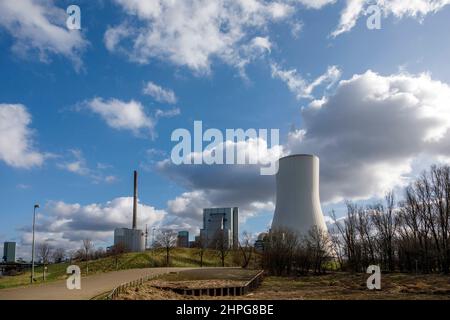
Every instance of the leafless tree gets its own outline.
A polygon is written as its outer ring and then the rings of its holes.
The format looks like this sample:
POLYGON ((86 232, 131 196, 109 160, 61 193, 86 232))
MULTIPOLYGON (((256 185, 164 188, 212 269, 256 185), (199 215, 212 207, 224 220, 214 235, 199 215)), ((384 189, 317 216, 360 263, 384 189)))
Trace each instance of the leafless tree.
POLYGON ((115 268, 117 270, 119 265, 119 261, 122 256, 126 251, 126 249, 125 245, 121 242, 118 243, 111 247, 110 253, 114 260, 115 268))
POLYGON ((44 267, 48 264, 51 256, 52 250, 52 249, 49 243, 47 242, 43 242, 38 245, 37 250, 40 261, 43 263, 44 267))
POLYGON ((271 231, 266 238, 263 256, 263 266, 269 273, 277 276, 290 275, 295 262, 295 257, 299 249, 299 238, 297 233, 287 228, 278 228, 271 231))
POLYGON ((93 242, 89 239, 84 239, 82 245, 82 250, 83 256, 85 260, 86 264, 86 274, 90 273, 89 272, 89 265, 88 263, 90 259, 91 253, 93 251, 94 247, 93 242))
POLYGON ((217 251, 219 258, 220 258, 222 267, 225 267, 225 259, 228 254, 230 251, 230 245, 229 240, 226 233, 222 230, 218 230, 215 235, 212 242, 213 248, 217 251))
POLYGON ((166 253, 166 266, 170 265, 170 250, 176 246, 177 237, 177 233, 175 231, 168 229, 164 229, 166 230, 160 230, 156 238, 156 245, 165 249, 166 253))
POLYGON ((241 240, 239 243, 239 248, 242 254, 243 260, 242 266, 243 268, 247 268, 251 260, 254 249, 255 248, 251 245, 252 235, 252 234, 246 231, 245 230, 242 234, 241 240))
POLYGON ((311 258, 312 265, 314 273, 318 274, 324 272, 326 268, 326 264, 331 260, 331 242, 328 233, 314 226, 308 233, 306 240, 308 251, 311 258))
POLYGON ((194 248, 196 248, 196 252, 200 259, 200 267, 203 267, 203 260, 205 252, 207 247, 205 239, 204 240, 202 236, 199 236, 196 240, 194 244, 194 248))
POLYGON ((60 248, 55 249, 52 256, 54 262, 57 263, 61 263, 66 257, 66 253, 65 249, 60 247, 60 248))
POLYGON ((347 202, 347 216, 341 221, 335 220, 335 228, 339 231, 338 236, 332 236, 334 251, 341 252, 340 265, 354 271, 363 271, 368 264, 376 263, 381 265, 383 270, 392 271, 398 270, 404 272, 421 272, 425 273, 436 272, 450 273, 450 166, 432 166, 406 188, 403 200, 396 204, 393 192, 389 192, 385 198, 385 204, 376 203, 365 208, 347 202))

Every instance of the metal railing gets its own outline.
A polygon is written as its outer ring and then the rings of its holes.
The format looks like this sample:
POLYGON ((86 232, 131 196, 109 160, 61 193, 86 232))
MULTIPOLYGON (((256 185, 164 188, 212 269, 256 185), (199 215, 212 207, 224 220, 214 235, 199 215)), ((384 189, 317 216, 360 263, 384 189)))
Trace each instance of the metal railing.
MULTIPOLYGON (((226 295, 237 296, 244 295, 253 290, 257 288, 261 283, 263 279, 264 275, 264 271, 259 271, 253 278, 246 282, 243 286, 206 288, 200 288, 184 289, 155 286, 155 288, 166 290, 170 290, 176 293, 184 295, 199 296, 203 295, 216 296, 228 296, 226 295)), ((107 295, 106 300, 112 300, 116 299, 119 295, 125 292, 127 288, 137 287, 141 285, 145 282, 157 277, 157 275, 149 275, 133 281, 124 283, 120 285, 115 288, 107 295)))
POLYGON ((248 281, 242 286, 227 286, 223 287, 201 288, 189 288, 191 289, 178 288, 159 286, 154 286, 155 288, 163 290, 169 290, 182 295, 199 296, 205 295, 212 296, 239 296, 244 295, 253 290, 257 288, 261 284, 264 275, 264 271, 259 271, 253 278, 248 281))
POLYGON ((141 285, 145 282, 150 280, 156 277, 158 275, 148 275, 135 280, 129 282, 123 283, 116 287, 107 295, 106 299, 108 300, 112 300, 116 299, 119 295, 125 292, 127 288, 137 287, 141 285))

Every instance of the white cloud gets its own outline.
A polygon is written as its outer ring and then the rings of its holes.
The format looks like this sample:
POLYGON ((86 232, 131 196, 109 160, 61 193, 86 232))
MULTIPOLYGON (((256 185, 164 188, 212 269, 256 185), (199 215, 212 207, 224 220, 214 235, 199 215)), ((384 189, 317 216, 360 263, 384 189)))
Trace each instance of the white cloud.
MULTIPOLYGON (((180 66, 185 66, 196 72, 207 74, 210 70, 211 59, 217 58, 226 63, 240 68, 253 58, 243 48, 249 45, 255 37, 265 38, 254 33, 263 31, 268 27, 270 23, 284 20, 294 12, 293 3, 289 1, 280 1, 268 2, 260 0, 239 1, 225 0, 160 1, 115 0, 129 16, 126 22, 110 28, 105 32, 105 43, 108 50, 126 52, 130 59, 142 63, 148 63, 152 58, 161 59, 180 66), (124 39, 132 40, 132 45, 129 49, 121 43, 124 39)), ((317 1, 307 1, 310 5, 317 6, 317 1)))
POLYGON ((292 1, 296 1, 302 4, 308 8, 317 9, 319 9, 329 4, 332 4, 336 2, 336 0, 294 0, 292 1))
POLYGON ((149 95, 155 99, 156 101, 165 103, 174 104, 178 101, 175 94, 172 90, 163 88, 160 86, 150 81, 149 81, 143 89, 143 93, 147 95, 149 95))
MULTIPOLYGON (((62 201, 50 201, 41 210, 37 218, 36 227, 36 242, 48 241, 54 247, 63 247, 67 249, 76 249, 80 247, 82 239, 89 238, 98 245, 106 246, 112 244, 113 232, 115 228, 124 227, 131 227, 133 197, 119 197, 102 204, 95 203, 84 205, 76 203, 66 203, 62 201)), ((156 226, 161 223, 166 213, 162 210, 155 209, 154 207, 139 203, 138 206, 138 227, 144 230, 147 223, 150 226, 156 226)), ((31 230, 27 227, 22 230, 22 245, 31 245, 31 230)))
POLYGON ((401 73, 388 76, 383 76, 370 71, 339 83, 335 94, 302 109, 302 129, 291 133, 287 147, 290 152, 315 153, 321 158, 321 200, 326 201, 339 201, 343 199, 365 199, 382 195, 388 190, 396 186, 401 186, 408 182, 410 176, 418 173, 431 163, 439 161, 450 154, 450 109, 447 104, 450 99, 450 85, 434 80, 428 74, 412 75, 401 73), (420 160, 424 158, 428 159, 426 165, 420 160))
POLYGON ((80 67, 82 63, 80 56, 88 44, 79 31, 75 30, 68 30, 65 24, 67 16, 65 10, 54 6, 53 1, 39 0, 22 0, 18 1, 0 0, 0 26, 9 31, 15 41, 12 49, 17 55, 24 56, 31 50, 36 50, 41 61, 48 62, 50 54, 55 54, 64 56, 74 62, 76 68, 80 67))
POLYGON ((87 107, 93 112, 101 116, 111 128, 122 130, 129 130, 138 135, 141 130, 145 130, 150 133, 152 133, 155 126, 155 120, 146 114, 144 106, 140 102, 133 100, 127 102, 116 99, 105 100, 101 98, 94 98, 86 103, 87 107))
POLYGON ((86 164, 86 161, 83 156, 81 151, 73 149, 74 150, 69 150, 69 152, 74 158, 73 160, 68 162, 60 163, 58 165, 59 168, 64 169, 70 172, 81 175, 88 175, 90 172, 86 164))
POLYGON ((314 80, 310 82, 306 80, 299 74, 298 74, 296 69, 286 70, 281 69, 277 64, 271 64, 272 72, 272 77, 277 78, 285 82, 291 92, 295 94, 297 99, 306 98, 313 99, 313 92, 315 89, 323 84, 328 83, 327 89, 332 87, 339 79, 341 76, 341 72, 337 66, 332 66, 328 67, 327 72, 314 80))
POLYGON ((29 168, 42 165, 46 156, 34 149, 32 137, 34 132, 29 128, 31 121, 31 116, 24 105, 18 104, 0 104, 0 160, 4 161, 9 166, 21 168, 29 168))
POLYGON ((296 39, 298 39, 302 30, 303 30, 304 25, 303 22, 299 21, 295 21, 290 24, 291 32, 292 36, 296 39))
MULTIPOLYGON (((240 222, 244 223, 246 219, 264 212, 273 211, 274 205, 274 176, 260 176, 260 165, 173 165, 170 159, 166 159, 157 163, 157 170, 188 190, 177 197, 168 202, 167 208, 170 224, 177 225, 192 226, 192 232, 202 224, 202 209, 208 207, 239 207, 240 213, 240 222)), ((216 150, 223 149, 225 154, 235 147, 236 152, 244 152, 258 161, 271 161, 279 158, 283 151, 280 146, 268 147, 265 141, 260 139, 249 139, 244 142, 236 142, 228 141, 217 146, 216 150)), ((199 154, 191 153, 187 158, 199 157, 199 154)), ((205 150, 202 156, 208 156, 210 152, 205 150)))
POLYGON ((117 177, 110 175, 105 175, 101 170, 109 169, 111 166, 103 164, 97 164, 97 169, 92 169, 88 167, 87 162, 83 155, 82 151, 78 149, 71 149, 67 152, 71 159, 63 162, 57 163, 57 167, 75 174, 88 177, 92 180, 92 182, 97 184, 102 182, 111 183, 115 182, 117 179, 117 177))
MULTIPOLYGON (((429 74, 411 75, 403 73, 384 76, 368 71, 340 82, 332 95, 312 102, 308 107, 302 109, 302 128, 290 133, 286 144, 282 147, 281 154, 298 153, 313 153, 319 155, 321 162, 321 199, 323 203, 338 202, 344 199, 359 200, 382 196, 387 190, 403 186, 429 165, 450 159, 450 109, 447 104, 450 99, 450 85, 432 79, 429 74)), ((245 219, 262 212, 272 212, 275 193, 274 176, 259 176, 259 166, 219 165, 185 165, 175 166, 167 159, 158 163, 157 169, 188 191, 168 202, 167 209, 174 225, 185 225, 198 226, 201 222, 201 211, 203 207, 239 206, 245 219)), ((252 141, 248 141, 240 146, 252 151, 252 141)), ((275 150, 268 149, 268 156, 275 150)))
POLYGON ((397 18, 410 17, 421 19, 423 19, 426 15, 438 12, 444 7, 450 3, 450 0, 376 0, 372 1, 362 0, 347 0, 346 6, 342 12, 339 24, 335 31, 333 31, 331 35, 335 37, 341 34, 349 31, 355 26, 358 19, 362 16, 366 14, 367 7, 374 4, 378 5, 382 13, 386 16, 392 15, 397 18))
POLYGON ((163 118, 169 118, 177 116, 181 114, 181 110, 178 108, 172 108, 174 109, 165 110, 157 109, 155 113, 155 117, 156 119, 163 118))
POLYGON ((366 0, 347 0, 347 4, 343 11, 342 11, 338 28, 330 34, 335 37, 341 34, 349 31, 355 26, 359 16, 363 13, 364 7, 366 0))

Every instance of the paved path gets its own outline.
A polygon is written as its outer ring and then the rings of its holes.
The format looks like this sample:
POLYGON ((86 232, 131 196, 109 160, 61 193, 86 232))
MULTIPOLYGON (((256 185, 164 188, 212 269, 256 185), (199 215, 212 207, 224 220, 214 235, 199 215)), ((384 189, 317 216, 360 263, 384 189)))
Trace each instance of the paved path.
POLYGON ((165 273, 191 269, 193 268, 147 268, 143 269, 132 269, 99 274, 81 278, 81 290, 68 290, 66 287, 66 281, 62 280, 49 283, 24 287, 4 289, 0 289, 0 300, 83 300, 90 299, 96 296, 111 290, 122 283, 132 281, 148 275, 156 275, 165 273))

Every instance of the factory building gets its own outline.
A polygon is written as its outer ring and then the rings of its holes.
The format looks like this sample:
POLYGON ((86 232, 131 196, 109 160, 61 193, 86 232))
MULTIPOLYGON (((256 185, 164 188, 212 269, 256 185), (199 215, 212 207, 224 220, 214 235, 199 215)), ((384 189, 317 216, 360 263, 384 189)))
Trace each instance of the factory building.
POLYGON ((138 178, 137 171, 134 171, 134 183, 133 206, 133 213, 132 228, 118 228, 114 230, 114 245, 123 245, 126 251, 131 252, 141 252, 145 251, 145 233, 141 230, 137 228, 137 180, 138 178))
POLYGON ((7 263, 14 263, 16 260, 16 242, 4 242, 3 251, 3 261, 7 263))
POLYGON ((321 207, 319 193, 319 157, 312 155, 290 155, 279 160, 279 169, 276 178, 276 207, 272 225, 272 230, 279 229, 289 229, 294 231, 299 235, 306 236, 314 226, 326 233, 327 229, 321 207))
POLYGON ((188 248, 189 246, 189 232, 187 231, 179 231, 177 237, 177 247, 188 248))
POLYGON ((229 248, 237 249, 238 245, 238 207, 230 207, 228 208, 207 208, 203 209, 203 229, 200 230, 200 237, 208 247, 214 247, 214 241, 218 238, 219 233, 223 233, 226 243, 229 248))

